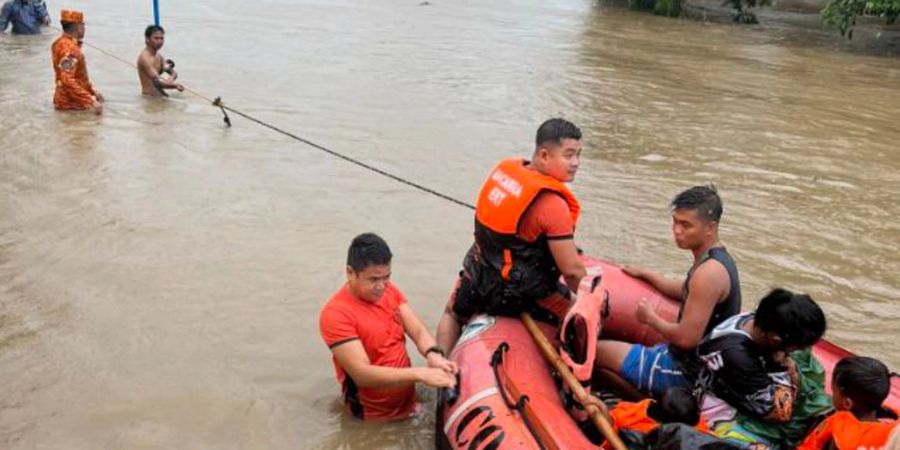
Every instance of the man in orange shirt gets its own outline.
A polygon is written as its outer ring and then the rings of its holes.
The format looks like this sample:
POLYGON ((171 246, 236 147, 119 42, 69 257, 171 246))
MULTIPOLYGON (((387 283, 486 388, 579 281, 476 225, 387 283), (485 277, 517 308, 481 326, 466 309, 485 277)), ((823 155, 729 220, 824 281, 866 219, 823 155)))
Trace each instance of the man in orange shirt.
POLYGON ((433 387, 454 387, 457 368, 454 362, 447 360, 426 327, 408 304, 402 292, 390 282, 392 253, 384 240, 374 234, 366 233, 356 237, 349 248, 347 262, 347 283, 326 304, 320 313, 320 334, 332 353, 337 379, 341 385, 345 404, 355 418, 378 421, 406 419, 416 413, 415 383, 421 383, 433 387), (406 349, 405 335, 409 335, 421 355, 426 359, 427 367, 412 367, 406 349))
POLYGON ((77 11, 61 10, 62 35, 52 45, 52 60, 56 78, 56 86, 54 98, 54 105, 57 110, 93 110, 97 115, 102 113, 103 96, 97 91, 89 81, 86 63, 81 47, 85 32, 85 26, 82 13, 77 11))
POLYGON ((465 257, 459 279, 438 326, 437 343, 445 351, 451 350, 459 338, 462 324, 475 314, 486 313, 494 315, 515 316, 524 311, 550 315, 550 319, 562 319, 569 305, 569 301, 586 272, 574 242, 574 232, 580 209, 579 203, 564 183, 572 181, 579 167, 581 150, 581 130, 567 120, 556 118, 546 121, 538 128, 531 162, 517 157, 501 161, 492 171, 481 189, 475 211, 475 241, 465 257), (560 275, 565 279, 565 287, 559 284, 560 275))

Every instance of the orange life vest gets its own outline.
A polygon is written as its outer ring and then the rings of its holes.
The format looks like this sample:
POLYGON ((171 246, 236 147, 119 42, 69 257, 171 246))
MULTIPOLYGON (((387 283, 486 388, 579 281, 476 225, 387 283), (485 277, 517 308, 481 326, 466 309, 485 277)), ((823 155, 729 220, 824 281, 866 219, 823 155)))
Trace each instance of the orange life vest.
POLYGON ((476 208, 476 220, 495 233, 515 237, 521 220, 527 210, 540 194, 545 191, 555 192, 563 197, 569 206, 572 219, 575 224, 579 217, 580 205, 565 184, 554 178, 527 167, 528 162, 520 158, 510 158, 500 162, 491 172, 481 189, 476 208))
MULTIPOLYGON (((648 411, 649 407, 653 404, 654 400, 647 399, 637 403, 622 401, 609 411, 613 429, 617 434, 626 431, 644 434, 651 432, 660 426, 659 422, 649 416, 648 411)), ((702 416, 694 428, 698 431, 708 434, 709 430, 707 422, 702 416)), ((603 443, 603 448, 610 449, 609 442, 603 443)))
POLYGON ((885 448, 891 433, 897 426, 900 421, 896 420, 891 421, 863 422, 858 419, 849 411, 839 411, 822 422, 804 441, 797 450, 819 450, 825 448, 829 442, 833 442, 837 450, 877 450, 885 448))
POLYGON ((491 314, 514 315, 524 310, 534 302, 557 292, 560 273, 551 254, 545 237, 540 237, 534 242, 527 242, 517 236, 524 216, 541 193, 549 192, 560 196, 567 202, 573 223, 577 223, 580 209, 579 203, 564 183, 554 178, 540 173, 528 167, 528 162, 520 158, 511 158, 502 161, 493 169, 482 187, 478 198, 475 217, 475 249, 474 256, 465 260, 464 267, 470 275, 477 290, 486 302, 486 311, 491 314))

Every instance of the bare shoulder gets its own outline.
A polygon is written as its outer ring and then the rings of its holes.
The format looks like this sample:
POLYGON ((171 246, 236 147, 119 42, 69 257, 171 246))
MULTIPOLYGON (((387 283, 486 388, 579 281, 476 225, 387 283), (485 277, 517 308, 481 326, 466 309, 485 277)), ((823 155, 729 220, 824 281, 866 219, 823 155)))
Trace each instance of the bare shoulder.
POLYGON ((146 64, 149 62, 151 62, 152 58, 148 51, 146 49, 142 50, 138 57, 138 63, 141 64, 146 64))
POLYGON ((712 288, 719 290, 727 291, 730 287, 730 277, 724 265, 720 262, 714 259, 708 259, 701 264, 695 271, 690 281, 690 287, 692 291, 696 287, 703 287, 712 288))

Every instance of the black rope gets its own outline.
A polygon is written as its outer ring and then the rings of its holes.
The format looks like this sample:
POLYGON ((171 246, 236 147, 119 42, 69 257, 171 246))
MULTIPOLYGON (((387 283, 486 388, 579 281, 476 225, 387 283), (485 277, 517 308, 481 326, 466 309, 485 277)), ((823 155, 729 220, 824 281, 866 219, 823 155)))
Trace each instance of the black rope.
POLYGON ((289 137, 340 159, 412 187, 421 191, 470 209, 475 211, 475 206, 417 183, 403 178, 328 148, 311 141, 256 118, 224 104, 219 97, 214 105, 231 112, 253 122, 289 137))
POLYGON ((224 105, 221 100, 221 97, 216 97, 212 102, 213 106, 219 107, 223 115, 223 121, 228 129, 232 126, 230 118, 227 113, 225 109, 224 105))
MULTIPOLYGON (((211 103, 215 107, 219 107, 223 114, 223 120, 227 127, 231 127, 231 121, 226 111, 229 111, 266 128, 282 134, 333 156, 404 184, 471 210, 475 210, 475 206, 412 181, 403 178, 323 146, 256 118, 224 104, 219 96, 212 99, 185 86, 185 91, 211 103)), ((134 64, 114 54, 87 42, 82 42, 87 46, 130 67, 135 67, 134 64)), ((50 26, 56 30, 63 31, 58 27, 50 26)))

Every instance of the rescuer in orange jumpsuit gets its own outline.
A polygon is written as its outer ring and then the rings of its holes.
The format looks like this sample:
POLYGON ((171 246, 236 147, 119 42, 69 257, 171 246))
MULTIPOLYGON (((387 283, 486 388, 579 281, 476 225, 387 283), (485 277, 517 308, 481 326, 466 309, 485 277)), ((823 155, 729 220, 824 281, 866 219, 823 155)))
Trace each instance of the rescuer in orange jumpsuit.
POLYGON ((86 63, 81 47, 81 42, 85 33, 85 26, 82 13, 77 11, 61 10, 61 21, 63 33, 52 45, 52 60, 56 78, 56 86, 54 98, 54 107, 59 110, 93 110, 97 114, 102 114, 103 97, 93 86, 89 81, 86 63))

